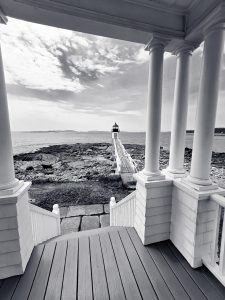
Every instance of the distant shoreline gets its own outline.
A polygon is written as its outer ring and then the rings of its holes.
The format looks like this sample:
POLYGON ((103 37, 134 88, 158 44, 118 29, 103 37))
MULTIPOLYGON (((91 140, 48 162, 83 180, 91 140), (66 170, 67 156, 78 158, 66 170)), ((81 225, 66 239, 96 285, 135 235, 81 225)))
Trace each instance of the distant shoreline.
MULTIPOLYGON (((63 132, 68 133, 99 133, 97 134, 106 133, 110 133, 110 131, 92 130, 85 131, 73 130, 46 130, 40 131, 42 130, 38 130, 36 131, 13 131, 11 132, 15 134, 18 133, 65 133, 63 132)), ((214 136, 225 136, 225 128, 215 128, 214 136)), ((145 131, 124 131, 124 130, 121 132, 126 133, 132 133, 141 134, 145 134, 145 131)), ((186 133, 188 135, 192 135, 194 134, 194 130, 187 130, 186 133)), ((163 133, 167 133, 171 134, 171 131, 160 131, 163 133)))

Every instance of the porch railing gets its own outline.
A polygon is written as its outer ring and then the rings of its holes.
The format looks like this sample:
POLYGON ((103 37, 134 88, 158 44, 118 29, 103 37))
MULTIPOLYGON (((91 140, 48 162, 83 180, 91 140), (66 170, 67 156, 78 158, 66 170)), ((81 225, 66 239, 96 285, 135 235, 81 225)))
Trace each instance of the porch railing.
POLYGON ((50 212, 44 209, 39 207, 32 204, 30 204, 31 219, 32 229, 34 244, 36 245, 61 234, 60 225, 60 217, 59 212, 58 205, 54 205, 53 208, 53 212, 50 212))
POLYGON ((117 204, 114 197, 111 198, 110 205, 110 226, 123 226, 132 227, 134 226, 134 222, 136 206, 136 191, 134 191, 122 200, 119 202, 117 204))
POLYGON ((208 257, 203 258, 203 262, 204 264, 214 275, 224 286, 225 284, 225 197, 221 195, 217 194, 215 194, 210 197, 211 201, 215 201, 218 205, 216 213, 215 225, 211 249, 210 253, 208 257))

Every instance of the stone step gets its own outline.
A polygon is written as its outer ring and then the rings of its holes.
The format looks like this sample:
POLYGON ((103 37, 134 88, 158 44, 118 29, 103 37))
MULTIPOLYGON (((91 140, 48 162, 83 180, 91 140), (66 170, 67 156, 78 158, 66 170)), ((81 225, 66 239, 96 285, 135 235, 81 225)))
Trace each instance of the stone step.
POLYGON ((109 204, 95 204, 91 205, 84 205, 64 207, 60 207, 61 227, 61 231, 62 235, 67 234, 72 232, 76 232, 99 228, 106 227, 110 225, 109 204))

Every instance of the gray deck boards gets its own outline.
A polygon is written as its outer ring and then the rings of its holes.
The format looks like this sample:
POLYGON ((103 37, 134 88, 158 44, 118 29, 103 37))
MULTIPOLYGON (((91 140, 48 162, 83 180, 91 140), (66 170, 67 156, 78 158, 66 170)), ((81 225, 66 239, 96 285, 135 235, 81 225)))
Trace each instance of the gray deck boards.
POLYGON ((225 288, 204 267, 196 270, 192 269, 176 248, 169 241, 158 243, 144 247, 133 228, 114 228, 114 230, 95 232, 95 234, 74 237, 74 239, 58 241, 53 241, 45 245, 39 245, 34 250, 24 275, 14 277, 0 281, 0 300, 21 300, 32 299, 45 300, 49 299, 56 300, 90 299, 103 300, 144 299, 155 300, 160 299, 164 300, 173 299, 210 299, 214 300, 225 299, 225 288))

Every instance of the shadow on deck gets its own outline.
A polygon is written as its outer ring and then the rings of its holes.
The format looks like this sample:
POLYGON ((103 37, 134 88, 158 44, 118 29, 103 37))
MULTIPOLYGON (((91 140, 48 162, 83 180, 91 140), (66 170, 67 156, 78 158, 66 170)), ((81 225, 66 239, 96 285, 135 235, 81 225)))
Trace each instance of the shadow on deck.
POLYGON ((14 277, 0 281, 0 300, 19 300, 66 299, 70 300, 77 299, 93 299, 100 300, 115 299, 119 300, 126 299, 149 299, 180 299, 211 299, 216 300, 225 298, 225 288, 204 268, 192 269, 186 261, 176 249, 171 242, 167 241, 144 247, 133 228, 115 228, 113 230, 93 231, 88 235, 76 235, 79 237, 66 240, 57 240, 35 247, 24 275, 14 277))

